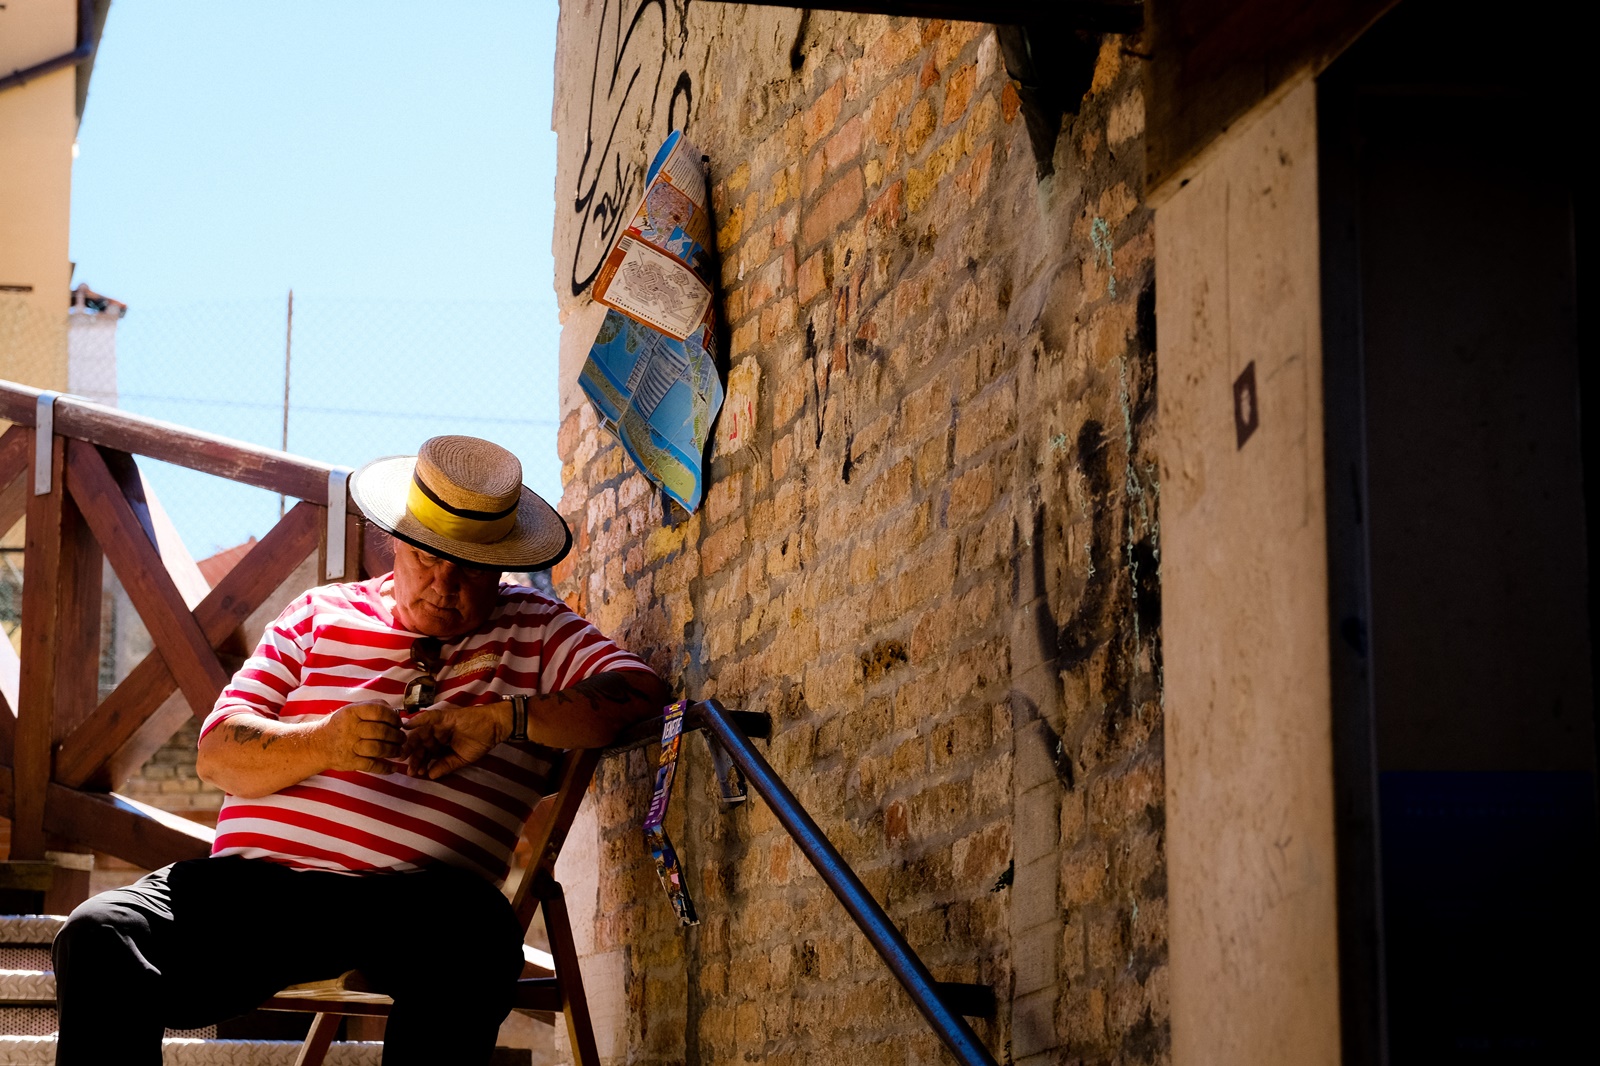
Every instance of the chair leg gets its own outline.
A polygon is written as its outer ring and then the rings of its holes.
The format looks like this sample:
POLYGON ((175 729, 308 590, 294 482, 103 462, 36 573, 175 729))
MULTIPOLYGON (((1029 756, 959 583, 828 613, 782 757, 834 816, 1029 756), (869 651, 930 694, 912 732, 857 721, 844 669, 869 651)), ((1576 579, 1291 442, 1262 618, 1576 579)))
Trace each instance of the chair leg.
POLYGON ((562 996, 563 1006, 575 1066, 601 1066, 599 1058, 564 896, 559 884, 550 882, 542 901, 546 927, 562 996))
POLYGON ((321 1066, 337 1031, 342 1016, 336 1014, 318 1013, 314 1018, 312 1025, 295 1061, 295 1066, 321 1066))

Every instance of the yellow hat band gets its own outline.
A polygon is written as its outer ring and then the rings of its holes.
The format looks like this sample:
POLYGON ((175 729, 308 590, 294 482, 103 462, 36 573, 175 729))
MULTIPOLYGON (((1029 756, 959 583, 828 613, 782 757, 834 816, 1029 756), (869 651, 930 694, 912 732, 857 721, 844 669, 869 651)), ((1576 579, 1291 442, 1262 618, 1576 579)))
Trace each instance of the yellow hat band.
POLYGON ((517 518, 515 505, 506 515, 490 518, 467 517, 451 511, 430 497, 414 479, 408 489, 407 509, 419 522, 434 533, 460 541, 479 544, 491 543, 502 539, 512 530, 517 518))

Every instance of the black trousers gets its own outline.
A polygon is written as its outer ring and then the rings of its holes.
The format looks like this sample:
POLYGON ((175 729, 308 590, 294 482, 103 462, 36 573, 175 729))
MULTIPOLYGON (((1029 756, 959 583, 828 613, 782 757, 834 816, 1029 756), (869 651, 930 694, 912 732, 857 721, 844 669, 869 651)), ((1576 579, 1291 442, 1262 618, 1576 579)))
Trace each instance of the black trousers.
POLYGON ((384 1065, 488 1062, 500 1024, 509 1012, 522 964, 522 931, 507 900, 494 886, 471 873, 442 867, 409 874, 355 876, 294 870, 258 859, 220 858, 181 862, 147 875, 133 885, 97 895, 76 909, 53 943, 60 1021, 57 1066, 160 1066, 164 1028, 198 1028, 248 1012, 288 984, 332 978, 358 967, 376 989, 395 999, 386 1029, 384 1065))

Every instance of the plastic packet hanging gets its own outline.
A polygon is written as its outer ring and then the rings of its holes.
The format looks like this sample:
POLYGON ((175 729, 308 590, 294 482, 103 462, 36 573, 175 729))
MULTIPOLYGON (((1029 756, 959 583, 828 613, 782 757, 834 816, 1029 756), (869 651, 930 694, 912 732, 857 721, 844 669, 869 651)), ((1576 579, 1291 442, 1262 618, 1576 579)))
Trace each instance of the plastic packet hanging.
POLYGON ((682 737, 683 717, 688 705, 688 701, 680 701, 665 709, 661 753, 652 800, 644 825, 645 840, 655 862, 658 875, 669 900, 681 924, 685 926, 698 925, 698 917, 686 884, 677 854, 663 825, 675 776, 682 737))

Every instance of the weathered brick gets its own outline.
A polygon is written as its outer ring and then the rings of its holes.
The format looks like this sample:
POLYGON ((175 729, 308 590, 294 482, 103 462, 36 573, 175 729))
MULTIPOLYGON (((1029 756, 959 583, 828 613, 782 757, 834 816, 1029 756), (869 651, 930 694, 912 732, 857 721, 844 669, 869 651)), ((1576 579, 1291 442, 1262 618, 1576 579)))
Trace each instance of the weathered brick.
POLYGON ((744 523, 740 520, 717 532, 706 537, 701 548, 701 565, 702 573, 707 576, 720 572, 730 561, 736 558, 744 546, 746 534, 744 523))
POLYGON ((919 153, 936 127, 936 115, 932 102, 924 96, 918 99, 904 128, 902 139, 908 154, 914 156, 919 153))
POLYGON ((733 209, 717 220, 716 235, 715 237, 718 251, 724 253, 738 244, 743 232, 743 210, 742 205, 733 209))
POLYGON ((826 252, 818 251, 805 260, 799 267, 797 281, 797 296, 799 303, 803 306, 810 303, 816 296, 827 289, 829 285, 826 268, 826 252))
POLYGON ((776 296, 793 288, 795 279, 794 253, 792 248, 785 248, 781 255, 773 258, 754 275, 747 289, 749 307, 753 310, 761 307, 776 296))
POLYGON ((949 493, 946 517, 947 524, 953 528, 958 527, 988 509, 995 496, 995 481, 993 463, 981 465, 958 476, 952 484, 949 493))
POLYGON ((762 310, 759 321, 760 325, 759 337, 763 344, 771 344, 782 334, 794 328, 797 315, 797 304, 794 296, 790 295, 782 298, 762 310))
POLYGON ((960 464, 994 443, 1008 438, 1015 433, 1017 400, 1014 382, 1008 382, 1000 385, 974 403, 960 408, 956 420, 955 450, 954 459, 960 464))
POLYGON ((845 122, 823 147, 823 153, 826 169, 831 171, 856 158, 861 150, 864 124, 859 114, 845 122))
POLYGON ((866 219, 869 233, 876 237, 881 237, 895 229, 906 216, 902 200, 903 182, 896 181, 888 186, 868 207, 866 219))
POLYGON ((869 145, 883 145, 888 141, 901 112, 909 104, 915 93, 915 78, 907 74, 886 87, 876 95, 866 114, 866 135, 869 145))
POLYGON ((786 426, 803 407, 810 393, 810 387, 803 376, 794 375, 779 385, 774 397, 773 406, 774 426, 786 426))
POLYGON ((734 328, 730 344, 730 355, 735 358, 741 357, 751 350, 759 340, 760 334, 760 317, 752 317, 734 328))
POLYGON ((798 211, 792 208, 780 215, 773 222, 773 241, 775 246, 781 247, 792 243, 797 233, 798 221, 798 211))
POLYGON ((842 79, 834 82, 806 108, 803 118, 804 128, 803 149, 808 152, 832 130, 839 117, 843 103, 845 86, 842 79))
POLYGON ((892 27, 879 34, 868 47, 867 58, 875 69, 884 73, 891 72, 917 54, 922 47, 921 28, 914 20, 902 20, 897 27, 892 27))
POLYGON ((951 72, 946 80, 945 95, 941 124, 947 125, 960 119, 964 113, 970 100, 976 80, 976 64, 967 64, 951 72))
POLYGON ((709 520, 713 525, 717 525, 730 516, 738 512, 742 503, 742 494, 743 478, 736 476, 720 480, 712 484, 706 495, 705 502, 706 512, 709 520))
POLYGON ((861 204, 864 188, 861 172, 857 166, 843 170, 838 179, 819 195, 802 214, 801 241, 803 247, 813 247, 825 240, 844 222, 854 216, 861 204))
POLYGON ((1020 111, 1021 101, 1016 87, 1016 83, 1008 79, 1002 86, 1001 99, 1001 114, 1005 123, 1009 124, 1013 122, 1020 111))

